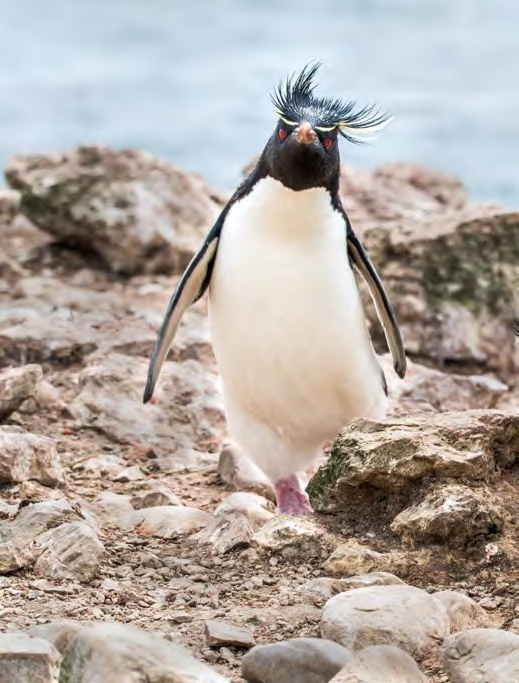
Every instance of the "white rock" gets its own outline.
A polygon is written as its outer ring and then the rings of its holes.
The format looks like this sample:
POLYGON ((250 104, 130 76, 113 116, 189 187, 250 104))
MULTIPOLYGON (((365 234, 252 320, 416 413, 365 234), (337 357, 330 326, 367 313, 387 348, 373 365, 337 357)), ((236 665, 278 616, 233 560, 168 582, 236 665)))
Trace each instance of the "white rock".
MULTIPOLYGON (((19 357, 21 348, 32 358, 44 363, 51 362, 66 366, 84 360, 96 350, 107 356, 115 350, 123 349, 131 351, 135 346, 151 345, 156 334, 142 315, 126 316, 122 325, 121 310, 135 311, 135 288, 128 288, 128 293, 115 286, 98 291, 96 287, 97 280, 92 271, 88 271, 93 280, 82 287, 76 286, 68 279, 64 287, 63 279, 46 270, 45 275, 23 278, 17 282, 17 298, 3 306, 0 312, 0 322, 2 326, 0 337, 0 356, 16 361, 19 357)), ((33 413, 38 407, 44 412, 68 408, 58 390, 43 381, 35 395, 20 407, 24 413, 29 403, 33 413)))
POLYGON ((352 590, 350 589, 379 585, 405 585, 405 582, 397 576, 391 573, 383 571, 374 571, 368 573, 351 576, 343 579, 337 580, 339 585, 341 586, 341 591, 352 590))
POLYGON ((412 656, 423 654, 431 647, 439 644, 450 633, 450 621, 445 606, 425 591, 408 585, 391 585, 357 588, 335 596, 326 603, 321 620, 321 637, 335 641, 354 651, 361 649, 369 645, 388 644, 398 646, 412 656))
POLYGON ((0 518, 2 519, 6 517, 13 516, 15 515, 18 509, 18 505, 14 504, 10 504, 0 498, 0 518))
POLYGON ((445 667, 450 677, 451 683, 514 683, 519 680, 519 635, 496 629, 471 629, 452 635, 444 641, 443 658, 445 667))
POLYGON ((45 640, 24 634, 0 634, 0 683, 55 683, 58 678, 60 655, 53 645, 45 640))
POLYGON ((216 508, 214 517, 207 527, 197 535, 198 541, 203 544, 211 544, 218 552, 223 553, 242 545, 248 545, 256 532, 268 521, 275 516, 269 509, 272 505, 267 499, 254 493, 246 492, 237 492, 232 494, 216 508))
POLYGON ((92 504, 88 501, 82 498, 74 500, 74 511, 81 515, 82 520, 99 536, 101 532, 101 526, 102 526, 98 517, 94 512, 92 504))
POLYGON ((308 581, 298 587, 297 591, 302 593, 304 601, 319 606, 323 606, 327 600, 343 591, 340 585, 340 580, 329 577, 319 577, 308 581))
POLYGON ((19 408, 26 400, 34 395, 41 383, 43 374, 40 366, 32 364, 14 368, 10 368, 0 371, 0 419, 4 419, 19 408))
POLYGON ((212 518, 209 514, 196 508, 184 506, 157 506, 134 511, 124 518, 121 523, 121 527, 127 530, 134 529, 141 533, 145 533, 162 538, 173 538, 194 532, 206 527, 211 522, 212 518))
POLYGON ((278 515, 265 524, 254 536, 252 540, 254 545, 260 550, 264 550, 279 553, 287 559, 317 557, 322 554, 327 543, 323 529, 309 519, 302 517, 296 517, 288 515, 278 515))
POLYGON ((110 578, 107 578, 102 581, 100 586, 102 590, 111 591, 116 591, 120 589, 120 585, 118 581, 115 580, 110 578))
POLYGON ((462 480, 466 483, 488 481, 495 473, 496 466, 511 467, 515 461, 513 436, 519 425, 519 415, 491 410, 465 411, 444 413, 416 413, 399 417, 389 417, 379 422, 357 421, 342 431, 334 443, 333 451, 325 466, 321 467, 308 484, 307 491, 314 509, 323 512, 330 512, 350 509, 352 492, 359 496, 375 487, 384 498, 398 493, 400 500, 406 500, 419 483, 442 480, 462 480))
POLYGON ((73 471, 83 471, 91 478, 98 478, 100 479, 113 478, 124 469, 124 462, 122 458, 112 453, 99 453, 71 465, 73 471))
MULTIPOLYGON (((363 242, 378 270, 390 298, 398 297, 399 322, 408 353, 426 359, 428 364, 442 364, 447 359, 460 367, 475 366, 484 371, 498 371, 502 377, 515 377, 519 368, 519 356, 514 348, 513 321, 517 290, 516 268, 518 259, 517 244, 518 220, 516 214, 505 214, 493 207, 467 208, 461 211, 438 213, 425 220, 403 219, 394 221, 390 230, 368 229, 362 233, 363 242), (493 269, 499 263, 499 272, 493 269)), ((376 325, 376 314, 373 307, 367 307, 366 314, 372 325, 372 337, 376 348, 382 343, 383 333, 376 325)), ((395 191, 387 195, 394 199, 395 191)))
POLYGON ((130 495, 117 494, 110 491, 102 491, 94 501, 91 506, 93 512, 103 523, 114 524, 118 524, 134 511, 130 495))
POLYGON ((0 451, 2 455, 0 462, 0 483, 23 482, 29 480, 35 480, 47 486, 54 486, 63 482, 64 480, 60 457, 56 449, 54 440, 46 437, 24 432, 18 427, 0 427, 0 451))
MULTIPOLYGON (((252 509, 257 510, 272 511, 273 507, 272 503, 266 498, 255 493, 239 491, 231 494, 221 501, 215 510, 215 516, 222 514, 231 514, 237 512, 246 512, 252 509)), ((265 519, 271 519, 272 515, 265 519)))
POLYGON ((20 406, 20 412, 29 414, 42 413, 46 413, 50 411, 60 411, 66 408, 66 403, 63 399, 60 390, 51 383, 44 379, 40 383, 32 397, 20 406))

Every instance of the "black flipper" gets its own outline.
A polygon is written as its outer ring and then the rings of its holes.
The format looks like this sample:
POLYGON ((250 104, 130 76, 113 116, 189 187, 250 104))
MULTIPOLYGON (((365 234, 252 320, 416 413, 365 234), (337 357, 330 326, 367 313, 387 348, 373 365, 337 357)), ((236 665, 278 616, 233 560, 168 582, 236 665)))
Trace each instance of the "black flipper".
POLYGON ((183 314, 188 307, 202 297, 209 285, 217 252, 220 235, 227 215, 233 205, 248 194, 254 185, 266 175, 261 160, 237 189, 223 209, 198 252, 193 257, 183 274, 170 301, 151 356, 143 399, 144 404, 150 400, 163 363, 170 347, 183 314))
POLYGON ((224 218, 228 211, 224 210, 211 230, 199 251, 194 255, 183 274, 170 301, 151 356, 143 399, 144 404, 148 402, 152 397, 155 385, 160 373, 162 365, 172 343, 182 316, 186 309, 203 295, 209 285, 213 266, 217 251, 220 233, 224 218))
POLYGON ((355 234, 346 216, 347 225, 347 240, 348 252, 353 262, 366 281, 379 319, 382 325, 388 346, 392 356, 394 369, 399 377, 404 378, 406 371, 406 359, 403 341, 395 316, 393 309, 379 277, 360 241, 355 234))

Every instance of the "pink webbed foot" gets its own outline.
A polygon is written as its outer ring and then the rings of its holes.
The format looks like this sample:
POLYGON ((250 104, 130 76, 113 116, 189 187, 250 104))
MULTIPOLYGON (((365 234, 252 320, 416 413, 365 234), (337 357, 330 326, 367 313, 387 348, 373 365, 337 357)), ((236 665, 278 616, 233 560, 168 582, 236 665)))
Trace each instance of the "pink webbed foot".
POLYGON ((297 516, 308 514, 312 511, 307 494, 302 488, 298 477, 294 474, 275 482, 275 487, 277 502, 277 510, 279 514, 287 514, 297 516))

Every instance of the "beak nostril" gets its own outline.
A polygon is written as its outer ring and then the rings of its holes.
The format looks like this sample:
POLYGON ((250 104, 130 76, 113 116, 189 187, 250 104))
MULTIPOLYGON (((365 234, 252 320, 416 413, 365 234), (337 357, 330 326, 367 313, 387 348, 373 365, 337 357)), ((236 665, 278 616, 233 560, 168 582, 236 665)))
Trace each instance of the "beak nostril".
POLYGON ((293 134, 295 138, 298 142, 306 144, 315 142, 317 139, 317 135, 308 121, 304 121, 295 129, 293 134))

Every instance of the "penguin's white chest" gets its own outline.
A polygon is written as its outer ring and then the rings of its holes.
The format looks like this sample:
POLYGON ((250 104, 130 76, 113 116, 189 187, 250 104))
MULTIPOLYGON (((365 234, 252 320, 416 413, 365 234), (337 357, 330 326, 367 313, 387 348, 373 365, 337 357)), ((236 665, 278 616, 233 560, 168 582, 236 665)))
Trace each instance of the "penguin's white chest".
POLYGON ((320 188, 295 193, 271 178, 261 180, 247 196, 231 207, 223 228, 210 287, 210 316, 214 349, 220 369, 228 411, 245 413, 268 425, 284 439, 319 443, 334 436, 341 427, 357 417, 378 417, 384 412, 385 402, 381 373, 367 332, 362 305, 348 257, 344 219, 332 206, 329 194, 320 188))

